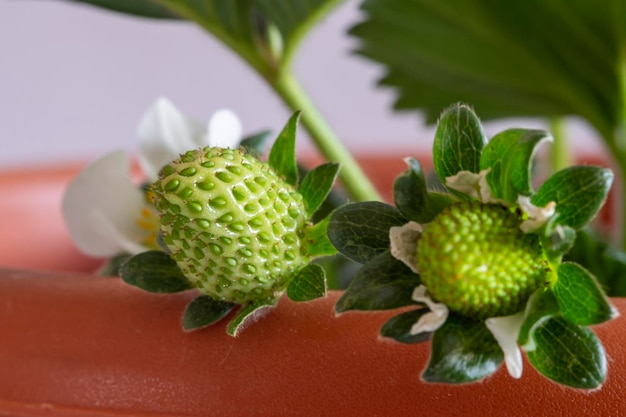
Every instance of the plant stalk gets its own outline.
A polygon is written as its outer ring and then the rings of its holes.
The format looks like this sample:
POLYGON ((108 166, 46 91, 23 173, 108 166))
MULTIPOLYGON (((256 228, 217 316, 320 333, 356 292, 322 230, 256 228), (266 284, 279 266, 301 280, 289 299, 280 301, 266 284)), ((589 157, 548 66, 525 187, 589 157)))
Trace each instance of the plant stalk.
POLYGON ((572 155, 567 146, 567 141, 565 135, 565 129, 564 120, 561 118, 551 118, 549 121, 549 127, 554 140, 552 145, 550 163, 551 161, 551 169, 555 172, 572 165, 572 155))
POLYGON ((269 83, 291 109, 302 111, 302 124, 308 132, 320 152, 328 161, 341 163, 340 180, 351 198, 357 201, 379 201, 383 199, 353 157, 333 131, 290 71, 283 71, 275 78, 267 77, 269 83))

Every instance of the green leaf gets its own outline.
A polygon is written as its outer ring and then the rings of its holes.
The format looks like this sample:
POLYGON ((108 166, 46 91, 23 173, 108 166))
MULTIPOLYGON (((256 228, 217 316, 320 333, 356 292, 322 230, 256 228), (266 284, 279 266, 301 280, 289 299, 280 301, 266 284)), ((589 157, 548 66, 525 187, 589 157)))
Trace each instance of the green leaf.
POLYGON ((421 308, 423 309, 412 310, 393 317, 386 322, 381 329, 380 334, 383 337, 394 339, 395 341, 406 344, 420 343, 429 340, 431 336, 431 332, 424 332, 414 335, 410 333, 412 327, 419 319, 422 315, 429 312, 430 310, 426 308, 421 308))
POLYGON ((394 201, 396 206, 401 213, 409 219, 424 224, 428 223, 434 219, 443 209, 454 202, 453 196, 447 194, 430 192, 427 187, 425 176, 421 166, 417 159, 413 158, 406 158, 405 161, 409 167, 404 173, 397 177, 394 183, 394 201))
POLYGON ((574 388, 591 389, 599 388, 606 378, 607 366, 605 352, 600 342, 591 330, 572 324, 563 317, 555 316, 540 324, 535 330, 534 336, 535 340, 535 349, 527 352, 527 356, 530 362, 541 374, 554 381, 574 388))
POLYGON ((564 260, 572 261, 581 265, 592 273, 597 278, 609 297, 622 297, 626 296, 626 253, 613 248, 607 241, 588 230, 583 229, 579 231, 573 248, 565 255, 564 260))
POLYGON ((481 155, 480 164, 480 170, 490 170, 486 178, 494 197, 508 201, 512 203, 517 203, 518 194, 528 196, 532 195, 534 191, 531 184, 531 166, 532 160, 539 145, 547 140, 553 140, 548 132, 540 130, 518 129, 509 129, 495 135, 489 142, 481 155))
POLYGON ((441 327, 433 333, 430 361, 422 376, 425 381, 430 382, 455 383, 465 383, 479 380, 493 374, 503 361, 503 353, 494 337, 482 321, 478 322, 452 314, 441 327))
POLYGON ((293 114, 277 138, 271 149, 268 159, 269 165, 280 175, 284 178, 285 182, 296 187, 298 180, 298 170, 296 162, 295 149, 296 134, 297 126, 301 113, 298 111, 293 114))
POLYGON ((395 207, 381 202, 363 202, 344 205, 332 213, 328 229, 328 237, 337 250, 349 258, 360 263, 364 263, 376 256, 390 249, 389 230, 391 226, 400 226, 408 222, 395 207))
POLYGON ((298 187, 298 191, 302 194, 308 219, 318 210, 332 189, 340 168, 340 164, 336 163, 327 163, 319 166, 308 172, 298 187))
POLYGON ((227 328, 227 332, 230 336, 237 337, 244 328, 259 318, 269 309, 275 306, 278 300, 276 299, 267 299, 253 302, 243 305, 228 324, 227 328))
POLYGON ((559 305, 562 315, 569 321, 574 324, 581 325, 587 325, 598 324, 611 319, 616 315, 616 312, 609 303, 594 277, 586 270, 576 263, 566 262, 559 265, 557 272, 558 274, 558 279, 553 285, 553 290, 559 305))
POLYGON ((613 180, 613 174, 609 169, 592 166, 572 166, 559 171, 552 175, 539 189, 530 201, 537 207, 543 207, 552 201, 556 202, 556 209, 554 217, 550 222, 550 226, 563 225, 579 230, 595 217, 606 199, 613 180))
POLYGON ((395 107, 401 109, 421 109, 426 115, 428 122, 435 123, 441 109, 453 102, 461 101, 473 104, 477 112, 484 119, 527 116, 551 117, 577 115, 587 120, 600 131, 610 135, 620 124, 622 107, 620 63, 624 41, 618 28, 625 26, 623 14, 616 11, 623 2, 591 2, 587 0, 534 0, 514 2, 449 0, 444 2, 435 0, 367 0, 362 4, 365 20, 352 29, 351 33, 359 39, 358 53, 383 65, 384 77, 380 84, 393 87, 397 95, 395 107))
POLYGON ((330 217, 327 218, 319 222, 309 229, 305 237, 306 251, 308 255, 312 257, 327 256, 333 255, 337 253, 337 249, 333 245, 329 239, 327 233, 330 217))
POLYGON ((526 315, 518 337, 518 344, 528 351, 534 349, 534 331, 538 326, 550 318, 559 313, 559 308, 558 303, 552 291, 546 288, 537 290, 530 298, 526 308, 526 315))
POLYGON ((361 267, 342 296, 337 302, 335 310, 340 313, 351 310, 387 310, 417 304, 412 298, 413 291, 420 283, 419 276, 411 271, 405 264, 395 258, 387 251, 380 254, 361 267))
POLYGON ((459 171, 469 171, 477 174, 480 169, 479 165, 480 155, 487 141, 479 119, 469 106, 462 104, 455 104, 444 111, 438 122, 433 147, 433 164, 439 178, 445 183, 445 178, 456 175, 459 171))
POLYGON ((575 243, 577 234, 576 230, 568 226, 557 225, 553 227, 546 227, 543 234, 540 236, 543 249, 548 259, 551 260, 561 259, 563 255, 567 253, 572 248, 575 243))
POLYGON ((263 131, 256 134, 247 137, 241 140, 240 145, 242 147, 250 154, 258 158, 264 151, 265 146, 271 135, 271 131, 263 131))
POLYGON ((150 18, 173 19, 180 19, 181 17, 167 8, 160 4, 159 0, 135 0, 131 1, 125 0, 70 0, 74 2, 86 4, 122 13, 127 14, 150 18))
POLYGON ((212 325, 220 321, 234 308, 234 304, 222 301, 218 301, 206 295, 202 295, 197 297, 188 304, 183 315, 183 329, 189 331, 212 325))
POLYGON ((107 260, 107 262, 97 271, 98 275, 105 276, 119 276, 120 272, 121 265, 133 256, 125 253, 123 254, 117 255, 107 260))
POLYGON ((326 296, 327 286, 324 270, 320 265, 314 264, 308 264, 297 272, 287 287, 287 294, 290 299, 297 302, 303 302, 326 296))
POLYGON ((190 282, 184 275, 174 260, 167 254, 161 251, 148 251, 134 256, 123 263, 120 269, 120 276, 126 283, 154 293, 171 293, 184 291, 193 288, 190 282))

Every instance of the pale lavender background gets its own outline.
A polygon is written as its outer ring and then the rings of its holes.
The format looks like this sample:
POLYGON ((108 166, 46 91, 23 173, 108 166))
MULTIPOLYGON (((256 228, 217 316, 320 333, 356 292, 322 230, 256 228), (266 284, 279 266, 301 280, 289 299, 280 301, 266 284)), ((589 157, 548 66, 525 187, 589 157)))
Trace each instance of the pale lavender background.
MULTIPOLYGON (((289 114, 260 79, 222 45, 190 24, 138 19, 93 8, 55 0, 0 0, 0 168, 89 160, 113 149, 123 148, 132 153, 136 150, 136 126, 145 109, 160 95, 167 96, 185 112, 204 121, 213 111, 221 107, 230 107, 242 118, 246 134, 267 128, 279 130, 289 114)), ((415 113, 399 115, 390 110, 392 92, 374 88, 381 68, 350 53, 355 41, 345 36, 345 31, 359 19, 358 1, 349 0, 322 23, 305 42, 296 59, 296 73, 351 152, 381 152, 413 154, 429 149, 432 143, 432 129, 422 125, 422 119, 415 113)), ((584 127, 571 134, 577 147, 596 150, 600 145, 584 127)), ((312 148, 305 134, 299 140, 299 152, 310 152, 312 148)), ((540 122, 524 120, 515 123, 527 127, 541 127, 540 122)), ((487 129, 490 134, 508 124, 500 123, 487 129)))

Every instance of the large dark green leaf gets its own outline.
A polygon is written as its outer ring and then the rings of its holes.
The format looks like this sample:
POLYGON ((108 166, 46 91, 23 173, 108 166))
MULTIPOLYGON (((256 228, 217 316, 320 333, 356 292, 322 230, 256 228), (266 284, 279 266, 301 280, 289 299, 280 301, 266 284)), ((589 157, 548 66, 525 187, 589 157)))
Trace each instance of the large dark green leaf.
POLYGON ((349 258, 360 263, 365 263, 374 257, 390 249, 389 230, 391 226, 400 226, 408 222, 395 207, 381 202, 364 202, 344 205, 331 214, 328 230, 328 237, 337 250, 349 258))
POLYGON ((419 276, 411 271, 405 264, 396 259, 387 251, 375 257, 359 270, 342 296, 337 302, 335 310, 339 313, 351 310, 382 310, 393 309, 410 305, 417 304, 412 298, 413 291, 420 283, 419 276))
POLYGON ((433 147, 433 161, 435 170, 440 179, 444 182, 447 177, 453 176, 462 171, 479 172, 480 168, 479 164, 481 153, 487 141, 479 119, 471 108, 464 104, 454 104, 443 112, 438 122, 433 147))
POLYGON ((532 198, 531 202, 538 207, 543 207, 552 202, 557 203, 554 218, 550 223, 551 227, 562 225, 577 229, 582 228, 596 215, 606 199, 613 180, 613 174, 609 169, 592 166, 574 166, 559 171, 554 174, 543 184, 532 198))
POLYGON ((527 356, 532 365, 542 374, 556 382, 576 388, 593 389, 600 387, 606 378, 607 364, 605 353, 600 342, 592 331, 587 328, 574 325, 562 317, 555 316, 538 325, 534 333, 534 349, 527 352, 527 356))
POLYGON ((366 0, 362 5, 366 18, 350 32, 361 41, 358 53, 384 65, 386 74, 380 83, 394 87, 397 93, 396 108, 424 109, 429 122, 435 122, 441 109, 456 101, 471 103, 483 119, 517 116, 544 116, 579 115, 588 120, 602 132, 610 134, 621 118, 621 83, 618 63, 621 56, 620 34, 624 25, 624 0, 597 2, 585 0, 537 0, 519 1, 483 0, 366 0))
POLYGON ((441 327, 432 335, 432 350, 429 363, 422 376, 425 381, 432 382, 455 383, 465 383, 479 380, 490 375, 497 370, 504 358, 503 353, 494 337, 483 322, 472 321, 452 314, 441 327))

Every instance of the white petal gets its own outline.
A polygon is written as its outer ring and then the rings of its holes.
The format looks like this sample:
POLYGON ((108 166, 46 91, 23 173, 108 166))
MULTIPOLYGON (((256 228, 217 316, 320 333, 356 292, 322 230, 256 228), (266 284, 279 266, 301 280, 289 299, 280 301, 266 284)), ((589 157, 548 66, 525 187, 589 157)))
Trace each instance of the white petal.
POLYGON ((116 151, 106 155, 89 165, 70 182, 63 197, 62 210, 69 232, 78 248, 83 252, 94 257, 110 257, 134 247, 132 242, 139 242, 148 234, 138 226, 136 222, 145 204, 143 192, 132 182, 129 175, 130 161, 127 155, 122 151, 116 151))
POLYGON ((523 370, 523 365, 521 351, 517 343, 521 327, 524 321, 524 311, 516 314, 508 316, 488 318, 485 322, 486 326, 491 332, 498 343, 504 354, 505 364, 510 375, 514 378, 520 378, 523 370))
POLYGON ((147 111, 138 125, 139 147, 139 162, 144 172, 150 180, 156 180, 160 169, 186 151, 201 147, 200 139, 206 134, 206 130, 202 124, 185 116, 168 100, 160 97, 147 111))
POLYGON ((449 311, 445 304, 435 302, 426 294, 427 288, 423 285, 416 287, 411 298, 418 302, 424 303, 431 311, 423 315, 419 318, 418 322, 413 325, 410 331, 411 336, 425 332, 431 332, 437 329, 443 325, 448 317, 449 311))
POLYGON ((479 183, 480 179, 480 175, 469 171, 461 171, 454 175, 445 179, 446 186, 473 198, 481 200, 481 191, 479 183))
POLYGON ((239 145, 242 135, 242 126, 239 118, 235 113, 228 109, 222 109, 215 112, 212 116, 209 122, 206 141, 208 146, 226 148, 236 149, 239 145))
POLYGON ((553 201, 548 203, 545 207, 538 207, 533 205, 530 200, 530 197, 520 195, 518 198, 518 203, 520 207, 529 217, 521 223, 520 228, 524 233, 530 233, 539 229, 545 225, 555 213, 556 206, 556 202, 553 201))
POLYGON ((415 222, 411 221, 402 226, 397 226, 391 227, 389 232, 391 253, 392 256, 406 264, 412 271, 418 273, 417 265, 416 261, 417 243, 423 230, 422 226, 415 222))

